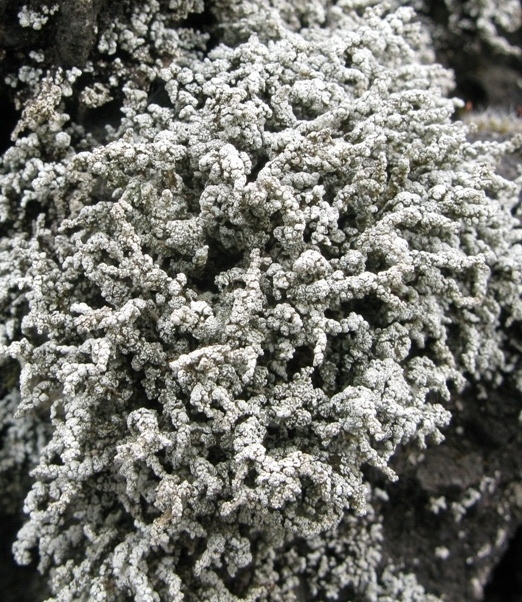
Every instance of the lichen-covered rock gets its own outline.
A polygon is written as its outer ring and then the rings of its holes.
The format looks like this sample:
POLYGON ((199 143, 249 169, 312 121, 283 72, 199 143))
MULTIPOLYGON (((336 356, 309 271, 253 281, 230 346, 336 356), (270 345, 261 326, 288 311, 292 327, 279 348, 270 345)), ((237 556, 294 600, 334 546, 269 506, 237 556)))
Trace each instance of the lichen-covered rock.
POLYGON ((454 45, 459 37, 464 43, 466 52, 477 51, 480 44, 486 44, 493 52, 520 57, 522 52, 516 34, 520 34, 522 26, 522 7, 519 0, 444 0, 429 7, 429 3, 421 0, 424 9, 431 10, 435 22, 439 27, 440 42, 447 41, 452 38, 454 45))
MULTIPOLYGON (((515 186, 495 174, 492 163, 515 144, 467 143, 465 126, 450 121, 456 104, 445 97, 452 84, 448 73, 428 60, 431 50, 410 9, 320 4, 306 10, 298 3, 215 3, 213 31, 223 42, 206 51, 209 36, 177 22, 202 8, 198 3, 170 2, 170 9, 153 0, 141 6, 125 4, 128 21, 119 18, 99 32, 96 59, 90 66, 29 75, 24 82, 31 95, 0 167, 0 214, 6 238, 1 257, 2 355, 20 361, 20 398, 15 415, 24 428, 43 433, 30 450, 34 483, 23 506, 29 517, 15 545, 16 561, 27 564, 38 549, 39 570, 49 572, 55 600, 250 600, 335 599, 347 592, 366 600, 434 600, 408 571, 382 557, 382 517, 374 510, 387 496, 376 484, 398 478, 390 462, 396 452, 442 442, 441 429, 450 422, 450 396, 467 385, 495 387, 521 377, 510 329, 521 322, 522 255, 515 186), (123 120, 94 135, 86 132, 85 121, 66 112, 68 99, 80 97, 86 111, 102 106, 123 93, 123 120)), ((12 433, 12 413, 3 420, 12 433)))

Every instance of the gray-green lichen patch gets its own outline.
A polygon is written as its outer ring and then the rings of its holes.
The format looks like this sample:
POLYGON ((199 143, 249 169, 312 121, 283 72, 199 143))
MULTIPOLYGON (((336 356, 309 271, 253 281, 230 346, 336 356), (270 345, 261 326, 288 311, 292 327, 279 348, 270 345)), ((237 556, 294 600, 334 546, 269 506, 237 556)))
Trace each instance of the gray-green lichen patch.
MULTIPOLYGON (((208 34, 177 23, 202 5, 149 1, 128 11, 97 34, 99 58, 82 69, 27 70, 10 81, 31 91, 0 170, 2 317, 1 352, 21 363, 20 399, 4 421, 8 429, 48 429, 25 454, 34 482, 23 506, 28 518, 14 547, 17 562, 27 565, 38 550, 39 570, 49 574, 54 600, 293 600, 306 592, 315 600, 351 595, 370 601, 432 600, 410 572, 383 555, 382 486, 398 478, 390 463, 397 452, 441 442, 454 408, 452 394, 467 386, 494 387, 520 379, 520 363, 510 328, 520 324, 521 251, 516 202, 518 186, 495 174, 494 163, 517 143, 468 143, 465 125, 451 122, 456 102, 445 98, 453 83, 449 73, 430 61, 429 39, 409 8, 392 9, 376 2, 307 8, 296 2, 277 8, 265 3, 217 3, 215 29, 222 43, 207 51, 208 34), (97 109, 119 95, 123 104, 121 122, 94 137, 66 107, 79 94, 85 111, 97 109)), ((451 506, 457 521, 474 501, 464 497, 451 506)), ((17 448, 2 451, 8 460, 17 448)))

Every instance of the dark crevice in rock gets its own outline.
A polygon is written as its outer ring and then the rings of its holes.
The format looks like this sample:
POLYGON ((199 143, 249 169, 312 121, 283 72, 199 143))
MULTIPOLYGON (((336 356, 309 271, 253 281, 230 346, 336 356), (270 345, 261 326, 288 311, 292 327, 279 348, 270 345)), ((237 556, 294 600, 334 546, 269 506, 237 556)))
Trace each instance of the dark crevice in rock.
POLYGON ((15 106, 6 90, 0 90, 0 112, 1 116, 0 123, 0 154, 3 154, 13 143, 11 139, 11 135, 20 117, 20 112, 16 110, 15 106))
POLYGON ((511 540, 505 553, 493 571, 488 584, 485 590, 484 602, 522 602, 522 526, 520 526, 511 540))

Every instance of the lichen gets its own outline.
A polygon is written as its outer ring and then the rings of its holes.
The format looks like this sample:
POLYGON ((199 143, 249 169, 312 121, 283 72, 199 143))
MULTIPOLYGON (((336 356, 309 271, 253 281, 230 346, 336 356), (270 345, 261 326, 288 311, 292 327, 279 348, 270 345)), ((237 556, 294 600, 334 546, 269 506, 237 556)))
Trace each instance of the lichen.
POLYGON ((495 174, 493 162, 516 144, 469 143, 465 125, 451 121, 457 103, 446 96, 453 84, 449 72, 427 61, 426 35, 409 8, 388 9, 377 3, 314 4, 313 10, 297 3, 215 3, 215 29, 222 41, 206 51, 209 36, 179 23, 202 5, 150 0, 134 6, 98 34, 97 59, 84 69, 58 69, 26 82, 32 93, 0 168, 0 217, 5 236, 0 257, 1 354, 21 363, 20 399, 11 391, 2 403, 7 410, 16 398, 16 418, 1 418, 9 429, 45 430, 31 451, 33 485, 23 505, 28 517, 15 545, 16 561, 27 565, 38 550, 39 571, 49 572, 54 600, 293 600, 304 587, 315 598, 336 599, 344 587, 367 600, 435 600, 403 568, 382 562, 380 517, 374 510, 373 474, 396 480, 390 461, 399 448, 441 443, 451 394, 470 382, 497 385, 520 373, 508 328, 522 319, 520 223, 515 213, 518 186, 495 174), (66 111, 66 98, 75 97, 92 110, 124 95, 122 122, 94 135, 66 111), (116 54, 127 57, 110 72, 104 61, 116 54), (80 74, 89 72, 97 81, 86 85, 80 74), (162 90, 160 103, 149 91, 155 86, 162 90))

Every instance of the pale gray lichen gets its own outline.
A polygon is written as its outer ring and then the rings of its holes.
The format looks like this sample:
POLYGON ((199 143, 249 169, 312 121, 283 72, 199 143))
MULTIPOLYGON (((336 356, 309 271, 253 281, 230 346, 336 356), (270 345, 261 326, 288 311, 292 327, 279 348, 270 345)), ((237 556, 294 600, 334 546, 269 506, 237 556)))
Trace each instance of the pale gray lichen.
POLYGON ((448 28, 451 32, 460 36, 470 33, 476 33, 480 40, 498 53, 520 56, 522 51, 518 45, 509 40, 509 34, 518 31, 522 26, 522 7, 519 0, 469 0, 465 2, 461 0, 443 0, 449 15, 448 28))
MULTIPOLYGON (((483 46, 496 55, 505 55, 515 57, 521 57, 521 48, 516 36, 520 33, 522 26, 522 7, 519 0, 438 0, 434 2, 427 0, 392 0, 392 6, 412 6, 426 20, 435 46, 442 52, 450 51, 474 54, 483 46)), ((350 5, 376 5, 376 0, 358 0, 354 2, 348 1, 350 5)))
POLYGON ((3 156, 0 181, 0 211, 8 241, 2 246, 2 353, 21 362, 20 393, 16 416, 27 429, 48 416, 51 428, 35 448, 34 483, 23 506, 29 517, 14 547, 18 563, 29 563, 36 548, 41 572, 49 572, 55 600, 293 600, 303 587, 314 596, 335 600, 345 587, 370 601, 435 600, 403 569, 383 562, 368 466, 395 480, 390 460, 399 447, 439 442, 451 416, 444 405, 468 381, 498 383, 520 370, 506 327, 522 319, 520 227, 514 215, 517 187, 496 175, 491 163, 510 145, 468 144, 464 125, 450 122, 456 104, 445 97, 452 79, 440 66, 427 63, 427 38, 409 9, 388 10, 377 2, 318 4, 308 10, 299 3, 215 3, 222 42, 204 56, 205 36, 171 25, 201 5, 171 1, 173 14, 153 0, 139 8, 129 4, 129 22, 117 21, 99 35, 98 51, 112 57, 118 47, 131 58, 106 80, 103 62, 85 67, 101 79, 83 90, 83 102, 93 109, 121 88, 125 97, 122 122, 102 139, 87 136, 65 111, 64 100, 80 80, 78 69, 42 75, 16 131, 16 142, 3 156), (149 98, 149 86, 159 79, 169 99, 159 105, 149 98))
POLYGON ((31 28, 35 30, 41 30, 43 26, 47 24, 49 18, 57 12, 59 8, 59 4, 54 4, 50 7, 44 4, 37 11, 33 10, 26 5, 24 5, 18 14, 18 17, 20 25, 25 28, 31 28))

